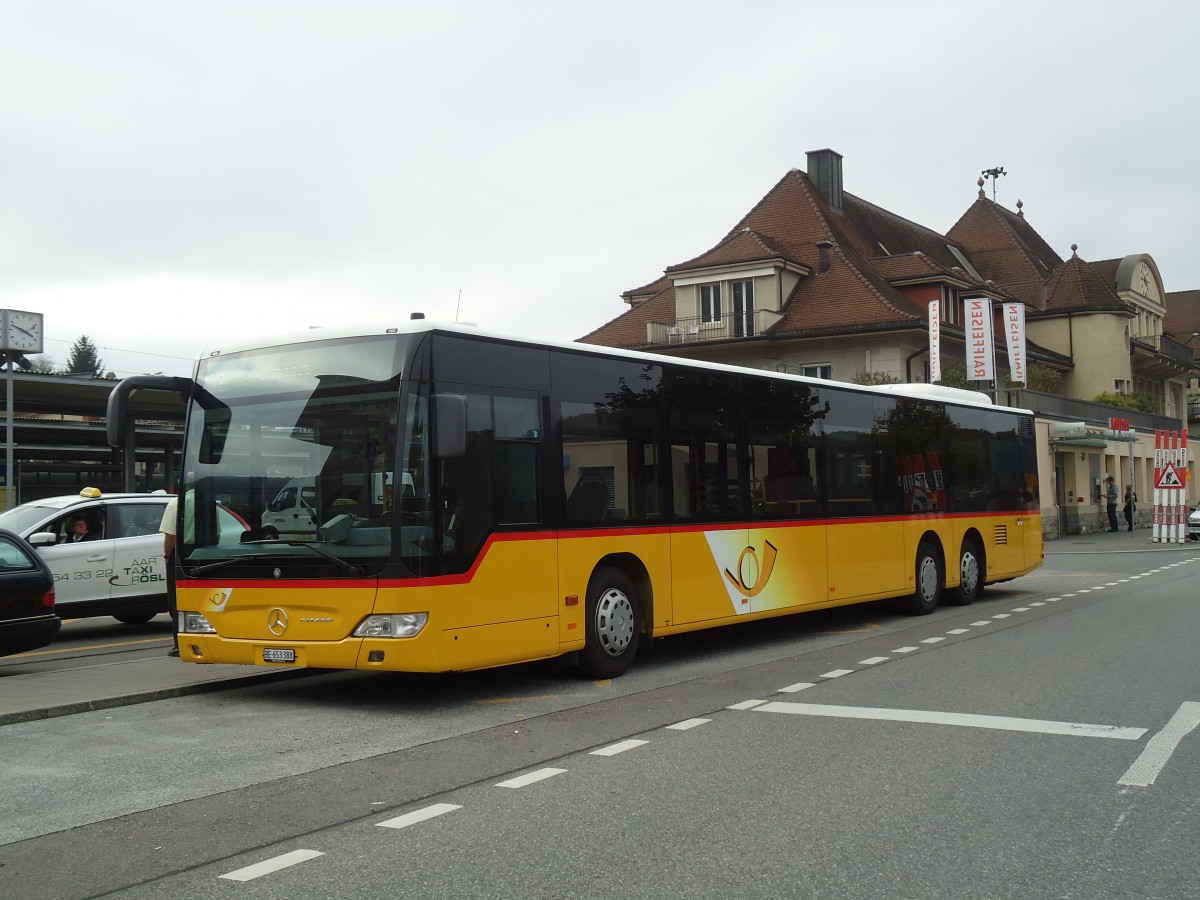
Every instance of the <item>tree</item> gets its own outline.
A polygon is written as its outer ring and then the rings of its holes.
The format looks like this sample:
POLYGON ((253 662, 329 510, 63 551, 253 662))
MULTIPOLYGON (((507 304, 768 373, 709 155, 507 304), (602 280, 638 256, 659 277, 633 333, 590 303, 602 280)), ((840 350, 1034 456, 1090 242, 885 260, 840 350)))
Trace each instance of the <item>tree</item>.
POLYGON ((1112 391, 1106 391, 1094 396, 1093 402, 1099 403, 1120 408, 1140 411, 1153 414, 1159 413, 1158 402, 1152 395, 1144 392, 1136 392, 1129 394, 1125 394, 1112 391))
POLYGON ((98 349, 88 336, 82 335, 72 346, 66 369, 67 374, 100 377, 103 367, 103 362, 98 356, 98 349))
POLYGON ((853 383, 860 385, 873 385, 896 384, 902 383, 901 379, 889 373, 883 372, 871 372, 861 371, 854 376, 853 383))
POLYGON ((29 357, 32 367, 30 371, 35 374, 55 374, 56 370, 53 358, 47 355, 43 354, 29 357))
POLYGON ((957 360, 943 360, 941 365, 942 375, 941 379, 935 383, 943 386, 974 390, 979 390, 978 383, 967 378, 966 364, 957 360))

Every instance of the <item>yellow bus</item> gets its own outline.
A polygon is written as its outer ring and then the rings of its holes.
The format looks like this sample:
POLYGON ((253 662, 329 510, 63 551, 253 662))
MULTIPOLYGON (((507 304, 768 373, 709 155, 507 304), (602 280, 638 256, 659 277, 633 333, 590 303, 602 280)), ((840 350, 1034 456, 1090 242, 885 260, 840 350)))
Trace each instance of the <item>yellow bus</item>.
POLYGON ((606 678, 623 673, 647 639, 745 621, 894 597, 916 615, 944 603, 970 603, 984 586, 1028 573, 1044 561, 1032 413, 995 405, 982 393, 922 385, 867 387, 586 345, 519 340, 415 318, 399 326, 346 332, 310 331, 294 339, 208 353, 188 380, 139 375, 117 385, 109 402, 110 442, 120 443, 132 396, 139 389, 180 389, 188 398, 179 533, 176 572, 180 658, 189 662, 424 672, 461 671, 575 654, 586 672, 606 678), (250 527, 238 545, 218 541, 217 509, 232 508, 250 527), (281 515, 298 517, 282 532, 281 515))

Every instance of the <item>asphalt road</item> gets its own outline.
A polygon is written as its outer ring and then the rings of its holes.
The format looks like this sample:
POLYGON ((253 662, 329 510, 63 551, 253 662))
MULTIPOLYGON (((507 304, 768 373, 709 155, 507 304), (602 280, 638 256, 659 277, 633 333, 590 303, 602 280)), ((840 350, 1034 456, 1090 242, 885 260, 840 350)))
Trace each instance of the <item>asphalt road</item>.
POLYGON ((1200 624, 1200 554, 1190 547, 1150 551, 1097 538, 969 607, 918 618, 897 617, 881 605, 724 630, 658 643, 630 674, 613 682, 585 682, 560 665, 527 666, 453 677, 330 675, 0 728, 5 796, 0 806, 0 894, 7 896, 217 896, 250 889, 256 897, 363 896, 1192 897, 1200 893, 1191 858, 1200 838, 1200 733, 1185 729, 1200 703, 1192 637, 1200 624))

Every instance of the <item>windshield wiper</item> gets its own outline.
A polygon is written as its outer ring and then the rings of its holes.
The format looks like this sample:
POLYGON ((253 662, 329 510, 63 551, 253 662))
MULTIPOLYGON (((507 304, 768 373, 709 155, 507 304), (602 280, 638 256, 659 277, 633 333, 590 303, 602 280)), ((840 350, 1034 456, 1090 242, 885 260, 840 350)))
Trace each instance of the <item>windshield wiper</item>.
MULTIPOLYGON (((245 542, 243 546, 249 545, 258 546, 272 546, 283 545, 307 548, 313 552, 337 564, 342 570, 355 577, 361 577, 364 573, 363 568, 339 557, 320 547, 303 541, 289 540, 263 540, 245 542)), ((252 562, 268 559, 279 554, 262 554, 253 556, 242 556, 221 560, 196 567, 190 570, 190 574, 195 575, 203 574, 245 562, 252 562)))

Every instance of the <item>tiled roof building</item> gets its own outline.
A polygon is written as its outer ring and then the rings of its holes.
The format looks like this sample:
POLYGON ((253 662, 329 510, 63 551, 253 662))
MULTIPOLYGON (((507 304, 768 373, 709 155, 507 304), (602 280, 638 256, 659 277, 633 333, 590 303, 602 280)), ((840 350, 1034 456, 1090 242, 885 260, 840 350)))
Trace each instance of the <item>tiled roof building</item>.
POLYGON ((843 191, 841 155, 827 149, 808 153, 808 171, 789 170, 715 246, 688 260, 665 267, 662 277, 622 295, 630 309, 580 340, 608 346, 633 348, 851 381, 864 372, 918 382, 928 379, 928 309, 931 301, 940 301, 943 357, 964 354, 962 297, 988 297, 996 303, 1019 300, 1026 306, 1029 360, 1062 372, 1062 393, 1086 400, 1105 391, 1144 392, 1157 397, 1164 415, 1182 415, 1187 377, 1196 368, 1191 350, 1173 332, 1162 282, 1153 259, 1144 253, 1089 264, 1076 250, 1064 261, 1027 221, 1020 200, 1015 213, 986 198, 980 178, 977 198, 945 235, 843 191))

